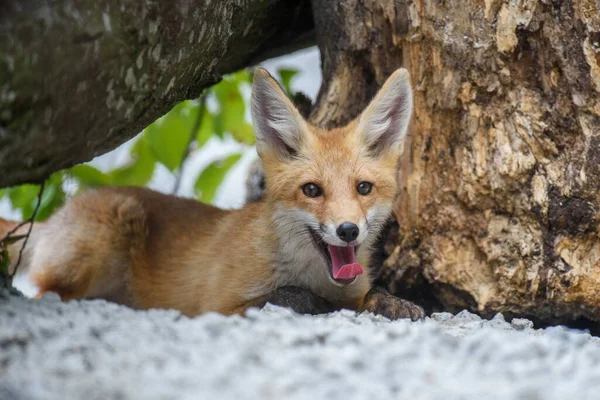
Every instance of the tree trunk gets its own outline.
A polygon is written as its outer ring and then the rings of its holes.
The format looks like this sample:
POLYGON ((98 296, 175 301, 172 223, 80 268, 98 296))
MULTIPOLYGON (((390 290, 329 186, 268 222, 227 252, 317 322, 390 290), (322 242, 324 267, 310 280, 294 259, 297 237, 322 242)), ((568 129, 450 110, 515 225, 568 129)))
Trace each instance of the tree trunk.
POLYGON ((196 98, 203 89, 219 81, 223 74, 238 70, 262 59, 285 53, 313 42, 312 19, 308 0, 296 2, 277 0, 169 1, 97 0, 7 0, 0 4, 0 137, 0 187, 41 180, 54 171, 88 160, 113 148, 135 135, 182 100, 196 98))
POLYGON ((344 123, 356 116, 390 73, 401 65, 409 69, 415 90, 415 115, 412 126, 412 140, 402 159, 400 177, 404 190, 394 210, 399 224, 390 229, 384 251, 387 258, 377 280, 399 295, 427 302, 431 308, 454 310, 465 308, 487 315, 500 312, 546 320, 568 320, 584 317, 600 322, 600 168, 600 12, 597 1, 571 1, 493 0, 466 2, 457 0, 386 1, 366 0, 327 2, 313 1, 317 39, 322 52, 324 83, 311 119, 324 127, 344 123))

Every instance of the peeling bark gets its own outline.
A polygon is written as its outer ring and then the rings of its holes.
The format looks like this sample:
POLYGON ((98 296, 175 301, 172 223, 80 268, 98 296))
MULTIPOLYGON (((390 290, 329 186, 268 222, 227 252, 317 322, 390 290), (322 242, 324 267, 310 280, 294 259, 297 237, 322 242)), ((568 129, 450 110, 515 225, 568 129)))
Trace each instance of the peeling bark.
POLYGON ((600 11, 596 1, 513 1, 509 0, 463 1, 370 1, 346 0, 333 5, 313 1, 318 43, 323 51, 324 83, 312 120, 323 125, 343 123, 355 116, 392 70, 404 65, 411 73, 415 90, 415 116, 412 126, 412 141, 404 156, 400 175, 404 190, 394 210, 400 225, 390 231, 379 281, 398 294, 429 301, 431 305, 450 310, 465 308, 487 315, 500 312, 546 320, 570 320, 582 317, 600 321, 600 95, 600 11))
POLYGON ((219 81, 222 75, 242 68, 258 61, 310 44, 313 40, 309 1, 289 2, 279 0, 169 1, 155 0, 142 2, 130 0, 92 1, 58 0, 10 0, 0 3, 0 138, 0 187, 45 179, 51 172, 88 160, 113 148, 134 136, 180 101, 197 97, 202 90, 219 81))

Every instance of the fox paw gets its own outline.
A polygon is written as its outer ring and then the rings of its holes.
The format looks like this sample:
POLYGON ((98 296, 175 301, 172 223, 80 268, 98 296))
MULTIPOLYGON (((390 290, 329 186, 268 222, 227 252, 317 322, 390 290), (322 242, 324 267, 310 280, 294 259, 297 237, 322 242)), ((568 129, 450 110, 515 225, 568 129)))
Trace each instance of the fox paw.
POLYGON ((381 315, 391 320, 409 318, 414 321, 424 318, 426 316, 423 308, 411 302, 389 294, 387 291, 382 288, 374 286, 367 294, 364 299, 363 305, 359 310, 359 312, 368 311, 378 315, 381 315))

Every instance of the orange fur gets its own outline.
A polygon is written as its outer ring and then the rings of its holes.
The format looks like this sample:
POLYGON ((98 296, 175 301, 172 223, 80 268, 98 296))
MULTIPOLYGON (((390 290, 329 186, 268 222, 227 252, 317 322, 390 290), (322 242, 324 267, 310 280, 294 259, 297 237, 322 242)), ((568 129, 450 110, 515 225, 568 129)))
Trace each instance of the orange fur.
MULTIPOLYGON (((373 241, 379 233, 381 219, 388 216, 398 191, 395 175, 401 146, 387 148, 379 155, 369 154, 360 123, 376 108, 377 98, 363 116, 345 127, 328 131, 312 127, 302 120, 281 90, 267 73, 259 70, 254 80, 267 88, 289 118, 301 128, 296 156, 285 160, 259 131, 257 135, 262 142, 259 151, 264 164, 267 185, 265 199, 238 210, 225 211, 190 200, 162 194, 141 188, 106 188, 88 191, 72 199, 43 225, 35 225, 27 258, 32 278, 42 292, 55 291, 64 299, 102 297, 137 308, 174 308, 189 316, 211 311, 228 314, 241 312, 274 289, 288 284, 304 287, 325 298, 338 308, 358 309, 371 285, 367 272, 350 285, 336 285, 329 280, 324 264, 319 266, 318 255, 304 225, 315 221, 336 226, 347 220, 371 228, 357 256, 367 270, 373 241), (307 182, 317 183, 323 190, 323 196, 310 198, 303 194, 302 187, 307 182), (373 192, 367 196, 357 194, 356 185, 363 181, 373 182, 373 192)), ((394 79, 406 79, 406 72, 396 72, 394 79)), ((394 83, 391 79, 385 84, 391 87, 394 83)), ((8 224, 0 222, 0 231, 8 224)))

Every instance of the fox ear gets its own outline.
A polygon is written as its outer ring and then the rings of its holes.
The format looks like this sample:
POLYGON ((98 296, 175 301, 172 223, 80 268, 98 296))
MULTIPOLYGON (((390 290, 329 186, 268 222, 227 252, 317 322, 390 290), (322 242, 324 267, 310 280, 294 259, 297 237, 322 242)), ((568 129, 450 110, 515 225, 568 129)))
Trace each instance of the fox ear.
POLYGON ((251 105, 252 116, 257 142, 257 151, 261 155, 270 150, 274 150, 278 156, 285 158, 294 157, 300 149, 303 134, 306 130, 306 123, 279 85, 265 69, 257 69, 254 75, 251 105))
POLYGON ((397 70, 390 76, 371 103, 360 116, 358 127, 358 133, 362 136, 370 154, 377 155, 387 150, 402 152, 413 108, 413 98, 409 75, 406 69, 401 68, 397 70))

